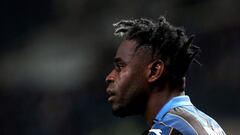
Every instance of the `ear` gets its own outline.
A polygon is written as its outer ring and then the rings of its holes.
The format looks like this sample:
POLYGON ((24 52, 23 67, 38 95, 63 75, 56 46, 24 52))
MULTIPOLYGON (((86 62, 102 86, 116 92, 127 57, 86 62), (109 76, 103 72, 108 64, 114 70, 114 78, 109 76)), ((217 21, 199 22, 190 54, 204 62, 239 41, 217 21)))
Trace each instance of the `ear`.
POLYGON ((164 64, 160 59, 156 59, 158 60, 154 60, 151 64, 148 65, 148 82, 154 82, 159 79, 162 74, 164 70, 164 64))

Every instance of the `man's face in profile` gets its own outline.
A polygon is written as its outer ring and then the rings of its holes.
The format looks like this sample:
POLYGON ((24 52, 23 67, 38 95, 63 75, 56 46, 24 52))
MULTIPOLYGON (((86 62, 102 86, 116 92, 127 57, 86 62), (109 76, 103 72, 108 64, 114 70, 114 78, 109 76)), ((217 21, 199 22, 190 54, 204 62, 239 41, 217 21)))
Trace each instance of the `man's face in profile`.
POLYGON ((107 75, 106 79, 107 85, 108 101, 112 106, 112 110, 114 115, 121 117, 132 115, 142 114, 145 109, 145 105, 148 98, 147 86, 147 81, 145 76, 146 62, 144 53, 139 51, 135 51, 137 46, 137 42, 133 40, 124 40, 120 45, 115 56, 114 61, 115 68, 107 75))

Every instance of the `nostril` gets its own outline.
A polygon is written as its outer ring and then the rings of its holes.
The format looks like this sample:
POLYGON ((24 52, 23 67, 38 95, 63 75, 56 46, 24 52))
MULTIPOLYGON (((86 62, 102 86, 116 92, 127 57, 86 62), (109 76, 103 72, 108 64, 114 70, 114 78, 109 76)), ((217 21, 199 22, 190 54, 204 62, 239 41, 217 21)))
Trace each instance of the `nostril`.
POLYGON ((114 70, 112 71, 106 76, 105 81, 108 87, 109 84, 114 82, 115 78, 114 70))
POLYGON ((112 80, 106 79, 106 82, 107 86, 114 81, 112 80))
POLYGON ((111 74, 107 76, 105 80, 107 84, 108 83, 112 83, 110 82, 114 81, 114 78, 111 74))

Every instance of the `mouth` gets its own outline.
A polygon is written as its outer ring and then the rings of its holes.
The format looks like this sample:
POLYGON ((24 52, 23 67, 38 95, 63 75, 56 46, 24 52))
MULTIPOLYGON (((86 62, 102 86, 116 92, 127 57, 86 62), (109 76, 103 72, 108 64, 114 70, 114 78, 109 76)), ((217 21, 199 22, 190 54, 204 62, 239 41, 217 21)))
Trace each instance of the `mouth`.
POLYGON ((108 97, 107 95, 108 98, 107 99, 109 103, 112 103, 115 97, 115 93, 112 92, 114 91, 107 89, 107 93, 108 97))
POLYGON ((113 103, 114 97, 116 96, 110 96, 109 95, 108 100, 109 103, 113 103))

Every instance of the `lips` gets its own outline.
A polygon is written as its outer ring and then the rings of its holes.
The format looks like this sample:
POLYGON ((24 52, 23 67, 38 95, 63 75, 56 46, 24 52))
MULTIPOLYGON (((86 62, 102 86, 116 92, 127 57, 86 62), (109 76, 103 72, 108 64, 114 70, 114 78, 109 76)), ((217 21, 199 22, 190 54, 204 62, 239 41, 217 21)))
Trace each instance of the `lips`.
POLYGON ((108 102, 112 103, 115 96, 115 92, 114 94, 113 90, 108 89, 106 90, 108 97, 108 102))
POLYGON ((109 96, 108 98, 108 102, 111 103, 113 102, 115 96, 109 96))

